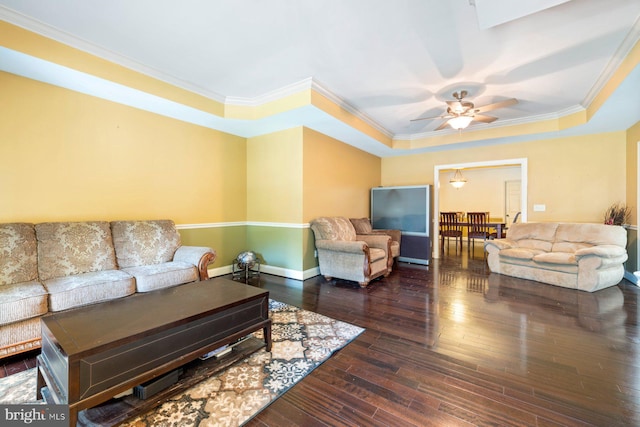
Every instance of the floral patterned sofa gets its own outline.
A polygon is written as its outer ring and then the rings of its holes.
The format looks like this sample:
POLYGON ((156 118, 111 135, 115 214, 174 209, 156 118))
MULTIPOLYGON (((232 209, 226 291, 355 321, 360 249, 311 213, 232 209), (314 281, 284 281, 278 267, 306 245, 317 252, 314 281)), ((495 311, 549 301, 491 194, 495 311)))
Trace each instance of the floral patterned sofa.
POLYGON ((0 223, 0 358, 40 347, 40 317, 50 312, 57 312, 148 291, 200 280, 208 280, 207 265, 215 260, 215 252, 211 248, 182 246, 180 236, 172 220, 154 220, 150 221, 117 221, 53 222, 36 224, 24 223, 0 223))

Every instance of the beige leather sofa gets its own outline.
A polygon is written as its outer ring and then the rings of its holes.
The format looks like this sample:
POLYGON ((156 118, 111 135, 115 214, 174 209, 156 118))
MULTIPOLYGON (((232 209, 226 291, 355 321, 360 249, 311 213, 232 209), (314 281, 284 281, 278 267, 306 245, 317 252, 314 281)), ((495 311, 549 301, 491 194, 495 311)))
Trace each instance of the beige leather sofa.
POLYGON ((215 253, 211 248, 182 246, 179 235, 173 222, 169 220, 125 221, 109 222, 101 221, 0 224, 0 358, 40 347, 40 317, 46 314, 153 290, 208 278, 207 265, 215 260, 215 253))
POLYGON ((505 239, 488 240, 484 243, 489 267, 492 272, 590 292, 616 285, 621 281, 624 275, 624 263, 627 259, 626 245, 627 233, 623 227, 610 225, 581 223, 521 223, 510 226, 505 239))
POLYGON ((358 282, 361 287, 365 287, 375 278, 388 275, 393 261, 391 254, 391 237, 385 234, 360 235, 356 233, 354 226, 346 217, 321 217, 311 221, 310 225, 315 237, 315 245, 317 250, 320 273, 328 280, 335 278, 358 282))

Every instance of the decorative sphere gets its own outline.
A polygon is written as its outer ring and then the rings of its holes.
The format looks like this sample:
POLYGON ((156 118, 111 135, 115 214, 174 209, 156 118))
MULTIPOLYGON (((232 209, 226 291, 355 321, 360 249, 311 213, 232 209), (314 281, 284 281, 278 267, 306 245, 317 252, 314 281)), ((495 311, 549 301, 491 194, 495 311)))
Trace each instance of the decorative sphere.
POLYGON ((239 254, 236 259, 236 262, 239 268, 243 269, 248 267, 249 269, 253 268, 258 260, 257 256, 254 252, 250 251, 246 251, 239 254))

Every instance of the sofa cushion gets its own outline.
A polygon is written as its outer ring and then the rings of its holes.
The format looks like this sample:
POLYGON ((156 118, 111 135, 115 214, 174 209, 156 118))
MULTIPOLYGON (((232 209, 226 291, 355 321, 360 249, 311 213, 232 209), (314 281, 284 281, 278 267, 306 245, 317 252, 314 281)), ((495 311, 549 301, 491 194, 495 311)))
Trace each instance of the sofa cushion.
POLYGON ((556 243, 566 242, 581 243, 593 246, 596 245, 616 245, 622 247, 626 247, 627 237, 627 232, 624 227, 611 225, 583 223, 563 223, 558 225, 557 233, 555 239, 556 243))
POLYGON ((544 251, 551 251, 556 232, 558 225, 557 223, 517 223, 510 226, 507 232, 507 238, 511 240, 516 241, 518 246, 522 247, 538 249, 544 251))
POLYGON ((21 223, 6 223, 0 225, 0 286, 14 283, 29 282, 37 279, 38 275, 37 264, 37 249, 35 232, 33 224, 21 223))
POLYGON ((531 260, 537 255, 545 252, 537 249, 533 249, 516 247, 517 248, 512 248, 504 249, 499 252, 500 257, 514 258, 519 259, 527 260, 531 260))
POLYGON ((555 242, 552 248, 552 252, 574 253, 582 249, 592 247, 592 245, 586 243, 580 242, 568 242, 562 241, 560 242, 555 242))
POLYGON ((116 269, 116 263, 109 222, 73 222, 43 223, 34 225, 38 242, 38 265, 39 277, 42 282, 53 278, 70 276, 84 273, 116 269))
POLYGON ((579 266, 576 264, 564 264, 554 263, 540 262, 534 261, 534 268, 531 269, 540 271, 544 270, 558 273, 558 275, 571 275, 575 277, 567 283, 577 283, 577 277, 579 266))
POLYGON ((19 283, 8 285, 4 285, 0 287, 0 324, 6 324, 19 321, 46 314, 48 310, 47 298, 48 298, 46 290, 40 282, 36 281, 19 283))
POLYGON ((314 233, 316 240, 331 240, 354 241, 356 240, 356 233, 352 223, 344 217, 321 217, 314 219, 311 223, 311 227, 314 233))
POLYGON ((373 232, 371 223, 369 219, 367 218, 350 218, 350 221, 354 227, 356 232, 356 234, 366 234, 371 233, 373 232))
POLYGON ((119 268, 125 268, 146 265, 154 265, 172 261, 176 251, 181 245, 181 239, 172 220, 152 220, 150 221, 117 221, 111 222, 111 227, 116 255, 119 268))
POLYGON ((386 259, 387 257, 386 251, 382 249, 376 248, 369 248, 370 260, 371 263, 382 259, 386 259))
POLYGON ((577 265, 578 263, 574 253, 562 252, 550 252, 536 255, 533 259, 536 262, 540 262, 553 264, 566 265, 577 265))
POLYGON ((512 240, 533 239, 552 242, 555 237, 556 231, 558 227, 558 223, 518 223, 510 225, 508 229, 506 237, 512 240))
POLYGON ((198 270, 194 265, 184 262, 168 262, 166 263, 124 268, 123 270, 135 277, 136 283, 136 288, 138 292, 146 292, 159 289, 196 281, 199 279, 198 270))
POLYGON ((86 305, 123 297, 134 294, 136 289, 135 284, 135 279, 129 274, 120 270, 109 270, 105 271, 93 272, 51 279, 43 282, 49 293, 49 308, 51 312, 60 311, 75 307, 86 305))
POLYGON ((517 245, 521 247, 534 249, 546 252, 551 251, 553 247, 553 243, 545 240, 531 239, 522 239, 517 242, 517 245))

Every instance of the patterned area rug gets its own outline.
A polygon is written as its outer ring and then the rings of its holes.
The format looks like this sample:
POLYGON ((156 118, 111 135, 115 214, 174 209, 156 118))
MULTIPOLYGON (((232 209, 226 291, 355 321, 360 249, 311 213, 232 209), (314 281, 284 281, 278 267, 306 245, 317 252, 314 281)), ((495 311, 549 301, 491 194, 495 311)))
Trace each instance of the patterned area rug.
MULTIPOLYGON (((272 324, 272 352, 267 352, 263 349, 169 400, 154 410, 128 421, 121 425, 133 427, 170 426, 238 426, 250 419, 332 355, 362 333, 365 329, 280 302, 269 300, 269 307, 272 324)), ((35 403, 36 373, 34 368, 5 378, 0 379, 0 404, 35 403)), ((262 339, 262 331, 253 334, 262 339)))

